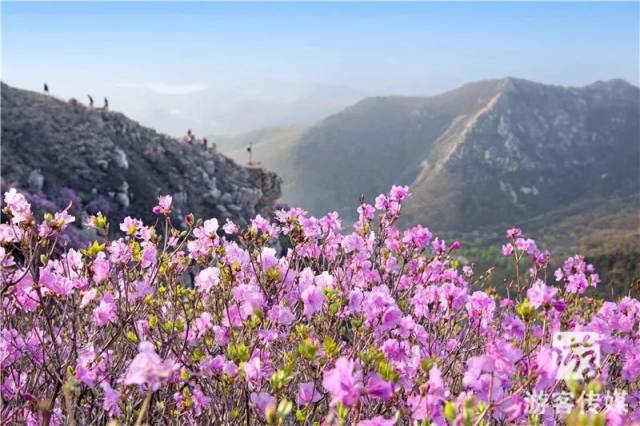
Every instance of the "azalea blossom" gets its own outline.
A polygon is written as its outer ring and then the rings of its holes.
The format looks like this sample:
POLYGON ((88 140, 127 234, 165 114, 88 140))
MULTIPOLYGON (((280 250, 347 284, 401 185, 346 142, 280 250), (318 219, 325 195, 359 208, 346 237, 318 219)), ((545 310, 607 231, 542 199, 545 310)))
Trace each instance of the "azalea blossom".
POLYGON ((200 291, 205 292, 209 292, 211 289, 213 287, 219 283, 219 270, 214 267, 208 267, 201 271, 196 277, 195 281, 195 285, 200 291))
POLYGON ((152 210, 154 214, 169 214, 171 211, 172 198, 169 194, 164 196, 160 196, 158 199, 158 205, 154 206, 152 210))
POLYGON ((362 378, 361 372, 357 368, 355 362, 344 357, 340 357, 336 362, 334 368, 325 372, 322 382, 323 387, 328 390, 331 396, 331 404, 341 403, 348 407, 354 406, 360 396, 363 389, 362 378))
POLYGON ((170 362, 162 361, 156 353, 152 343, 144 341, 139 344, 139 352, 129 365, 123 378, 123 383, 127 385, 145 385, 154 390, 158 389, 163 381, 169 378, 172 373, 172 366, 170 362))
MULTIPOLYGON (((237 225, 227 220, 220 233, 218 217, 201 220, 192 215, 177 227, 172 223, 170 196, 159 198, 156 227, 130 216, 112 227, 107 216, 93 217, 98 240, 72 248, 55 243, 63 224, 70 233, 77 226, 64 210, 59 216, 34 214, 26 198, 16 191, 7 191, 0 230, 0 273, 2 285, 3 323, 0 333, 0 386, 5 424, 38 424, 47 409, 51 424, 75 423, 134 424, 142 414, 144 422, 163 424, 293 424, 297 422, 383 426, 428 422, 434 425, 531 423, 531 394, 573 393, 560 377, 565 359, 554 337, 563 332, 595 332, 599 338, 588 347, 589 355, 600 352, 596 381, 583 389, 599 388, 611 408, 602 415, 608 424, 631 424, 640 421, 640 343, 640 301, 630 293, 617 298, 601 297, 597 269, 580 255, 559 260, 519 228, 508 230, 505 243, 485 248, 518 265, 497 278, 456 253, 462 243, 446 241, 420 225, 401 227, 402 206, 409 196, 408 188, 399 186, 375 199, 375 205, 360 203, 354 227, 343 225, 337 212, 316 218, 301 208, 286 208, 269 217, 242 218, 237 225), (553 275, 549 265, 560 265, 553 275)), ((562 423, 566 417, 548 409, 539 415, 540 424, 562 423)))

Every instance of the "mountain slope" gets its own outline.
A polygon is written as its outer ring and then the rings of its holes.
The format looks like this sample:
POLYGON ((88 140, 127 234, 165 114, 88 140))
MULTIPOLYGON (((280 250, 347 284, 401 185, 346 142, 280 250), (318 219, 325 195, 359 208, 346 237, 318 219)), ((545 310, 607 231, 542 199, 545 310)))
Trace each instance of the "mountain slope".
MULTIPOLYGON (((255 154, 254 159, 284 176, 284 201, 307 208, 317 214, 332 209, 352 218, 354 205, 362 193, 369 199, 386 190, 393 184, 411 185, 413 196, 407 206, 409 223, 421 222, 441 231, 469 231, 481 228, 523 223, 576 202, 608 203, 609 198, 637 200, 640 189, 638 170, 640 143, 638 119, 639 89, 621 80, 599 82, 580 88, 550 86, 519 79, 507 78, 472 83, 441 95, 429 97, 386 97, 368 98, 304 131, 296 140, 283 140, 278 130, 272 130, 259 146, 264 153, 269 146, 279 147, 277 156, 255 154)), ((237 159, 246 159, 246 153, 231 150, 237 159)))
POLYGON ((84 205, 91 209, 110 210, 110 216, 117 220, 127 215, 152 219, 150 208, 156 203, 158 194, 172 194, 177 219, 190 212, 207 217, 230 218, 244 224, 257 213, 267 215, 271 213, 280 194, 280 181, 275 174, 256 168, 248 169, 211 150, 203 150, 200 145, 188 145, 142 126, 119 113, 88 109, 74 101, 66 102, 2 84, 2 186, 18 186, 46 199, 54 199, 65 186, 76 192, 84 205))
POLYGON ((618 197, 637 197, 640 192, 640 183, 637 179, 640 148, 638 117, 638 88, 621 81, 600 82, 580 89, 546 86, 522 80, 508 79, 499 83, 500 88, 495 97, 483 107, 474 111, 458 123, 454 131, 442 136, 422 162, 420 175, 412 182, 414 196, 408 210, 411 215, 429 223, 436 221, 445 229, 468 230, 481 226, 525 222, 531 218, 577 202, 592 200, 594 204, 618 197))

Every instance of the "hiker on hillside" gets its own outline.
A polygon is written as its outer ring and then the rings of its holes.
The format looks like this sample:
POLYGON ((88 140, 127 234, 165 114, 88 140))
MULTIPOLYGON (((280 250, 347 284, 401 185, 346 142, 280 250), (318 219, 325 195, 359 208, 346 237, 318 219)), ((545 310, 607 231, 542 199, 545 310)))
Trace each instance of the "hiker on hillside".
POLYGON ((92 108, 93 108, 94 104, 94 101, 91 95, 87 95, 89 100, 89 107, 92 108))
POLYGON ((203 146, 205 150, 208 149, 208 141, 206 137, 204 138, 203 139, 203 146))
POLYGON ((49 90, 48 84, 45 81, 44 86, 44 94, 48 96, 50 95, 49 90))
POLYGON ((194 139, 195 141, 195 136, 192 132, 189 128, 186 136, 186 140, 188 144, 193 144, 194 139))
POLYGON ((109 107, 108 99, 105 96, 104 99, 104 110, 107 111, 108 111, 109 107))
POLYGON ((249 156, 249 160, 248 164, 249 166, 253 165, 252 157, 253 149, 253 143, 252 140, 246 148, 247 153, 248 151, 249 156))

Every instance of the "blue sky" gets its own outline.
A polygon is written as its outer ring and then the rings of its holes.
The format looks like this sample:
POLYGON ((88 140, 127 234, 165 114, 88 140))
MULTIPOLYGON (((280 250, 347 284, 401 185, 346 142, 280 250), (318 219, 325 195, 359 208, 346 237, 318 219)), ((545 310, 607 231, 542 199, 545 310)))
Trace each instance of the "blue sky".
MULTIPOLYGON (((118 108, 147 124, 175 133, 199 111, 176 108, 173 101, 165 101, 163 112, 156 111, 160 102, 144 94, 130 95, 132 89, 140 88, 167 95, 210 88, 212 104, 224 98, 237 112, 217 111, 217 124, 210 130, 241 131, 252 125, 282 125, 297 111, 283 111, 280 118, 258 120, 225 128, 220 123, 233 121, 258 99, 264 104, 279 96, 304 99, 303 105, 318 104, 318 109, 297 117, 297 121, 314 120, 363 96, 396 94, 413 95, 436 94, 474 80, 514 76, 552 84, 583 85, 601 79, 622 78, 639 85, 639 39, 640 3, 557 3, 553 2, 453 3, 347 3, 83 2, 60 3, 2 2, 2 79, 12 85, 40 91, 45 80, 57 96, 85 98, 87 93, 112 96, 118 108), (164 119, 183 115, 172 127, 163 128, 164 119), (242 100, 233 97, 242 91, 242 100)), ((214 112, 202 110, 204 122, 214 112)))
POLYGON ((223 3, 2 3, 2 79, 19 86, 38 88, 45 79, 67 91, 78 85, 148 85, 160 89, 181 91, 208 85, 221 86, 239 83, 258 84, 263 81, 288 80, 347 86, 371 93, 432 93, 474 80, 511 75, 552 83, 579 85, 598 79, 622 77, 638 85, 639 3, 223 3))

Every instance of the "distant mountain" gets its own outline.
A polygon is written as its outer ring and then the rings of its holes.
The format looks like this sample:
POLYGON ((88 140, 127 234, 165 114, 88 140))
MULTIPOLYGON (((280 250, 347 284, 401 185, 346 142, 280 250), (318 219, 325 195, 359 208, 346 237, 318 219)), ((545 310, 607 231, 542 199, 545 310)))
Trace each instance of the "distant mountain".
POLYGON ((363 97, 362 93, 348 87, 326 85, 278 84, 276 82, 255 87, 204 88, 184 93, 164 93, 158 90, 142 87, 123 87, 110 90, 110 100, 131 117, 162 132, 175 136, 181 136, 190 128, 198 135, 220 134, 224 135, 237 134, 264 127, 285 126, 316 121, 355 102, 363 97))
MULTIPOLYGON (((425 223, 442 230, 470 231, 482 227, 525 222, 578 201, 638 197, 640 190, 638 162, 640 155, 639 119, 639 89, 621 80, 598 82, 582 88, 551 86, 513 78, 470 83, 458 89, 434 97, 384 97, 368 98, 308 128, 299 128, 296 135, 288 129, 273 129, 236 139, 237 146, 255 140, 254 158, 284 177, 284 201, 309 208, 314 214, 334 209, 349 216, 361 193, 370 199, 395 184, 411 185, 413 196, 407 207, 410 221, 425 223), (277 149, 277 156, 270 152, 272 147, 277 149)), ((228 141, 221 146, 233 158, 246 161, 246 153, 228 141)))
POLYGON ((283 177, 284 202, 309 209, 314 214, 335 210, 348 219, 353 219, 355 206, 362 193, 370 201, 393 184, 409 184, 413 195, 406 206, 406 224, 421 223, 436 231, 483 246, 496 245, 502 240, 504 227, 518 225, 564 254, 583 250, 600 258, 605 268, 615 263, 610 255, 621 249, 625 254, 614 258, 636 258, 624 267, 640 276, 640 161, 640 90, 622 80, 600 81, 581 88, 552 86, 514 78, 469 83, 455 90, 431 97, 380 97, 368 98, 311 126, 296 129, 271 129, 222 143, 222 149, 238 161, 246 162, 245 144, 254 141, 254 160, 283 177))
POLYGON ((39 94, 18 89, 2 84, 1 91, 2 145, 1 171, 3 191, 9 186, 16 186, 29 192, 35 202, 57 199, 62 192, 69 199, 69 192, 75 192, 79 201, 88 210, 101 210, 117 220, 129 215, 152 220, 151 208, 161 193, 173 195, 176 220, 181 220, 184 214, 191 212, 207 217, 230 218, 239 223, 245 223, 256 214, 270 215, 280 194, 280 180, 275 174, 258 168, 245 168, 217 152, 203 149, 201 145, 189 145, 141 125, 120 113, 89 109, 75 101, 65 102, 39 94))

